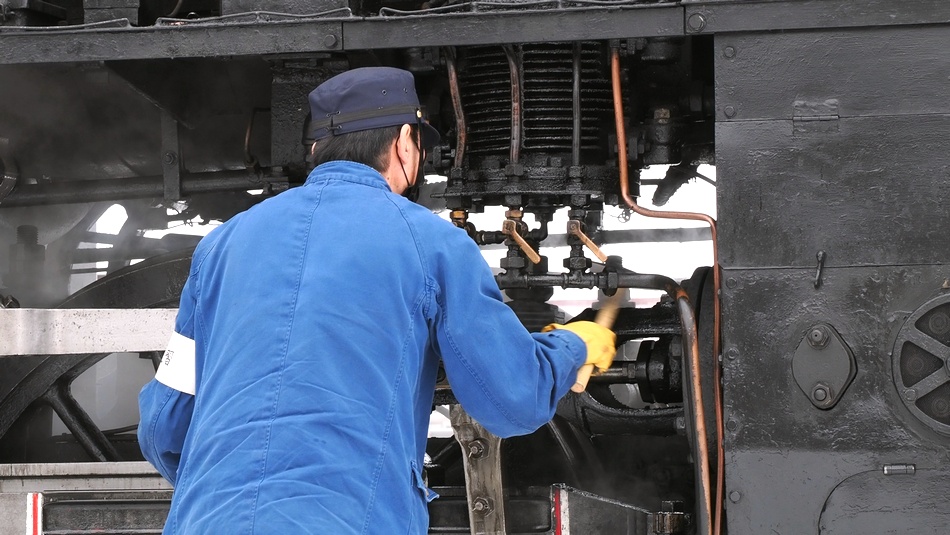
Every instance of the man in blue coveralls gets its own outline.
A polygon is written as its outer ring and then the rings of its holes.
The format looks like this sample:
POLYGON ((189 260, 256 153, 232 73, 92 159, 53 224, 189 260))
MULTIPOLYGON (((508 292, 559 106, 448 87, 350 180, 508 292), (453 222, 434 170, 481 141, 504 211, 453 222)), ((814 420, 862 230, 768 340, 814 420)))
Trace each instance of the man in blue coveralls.
POLYGON ((500 437, 531 433, 548 421, 584 363, 608 367, 616 349, 614 333, 591 322, 577 322, 542 333, 528 333, 507 306, 479 249, 462 230, 401 196, 420 180, 424 151, 438 143, 438 133, 423 120, 411 72, 382 67, 351 70, 330 79, 310 93, 316 166, 304 184, 259 204, 212 231, 196 248, 171 340, 155 377, 140 393, 141 420, 138 433, 143 454, 175 488, 164 534, 301 533, 423 534, 428 528, 427 500, 435 495, 424 487, 421 469, 440 358, 456 398, 471 416, 500 437))

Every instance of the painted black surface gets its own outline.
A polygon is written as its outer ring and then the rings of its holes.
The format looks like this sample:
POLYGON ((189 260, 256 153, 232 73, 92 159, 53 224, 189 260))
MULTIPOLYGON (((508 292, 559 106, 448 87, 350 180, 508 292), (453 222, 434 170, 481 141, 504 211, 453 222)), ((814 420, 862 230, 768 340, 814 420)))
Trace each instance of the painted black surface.
POLYGON ((950 114, 950 56, 947 52, 950 30, 944 25, 921 27, 895 27, 759 34, 732 34, 717 36, 715 49, 717 80, 716 88, 717 120, 723 122, 788 119, 804 114, 796 110, 796 103, 821 103, 834 98, 838 104, 837 114, 842 118, 874 116, 950 114), (730 118, 723 111, 731 105, 736 113, 730 118))
MULTIPOLYGON (((893 339, 909 315, 932 294, 939 294, 947 271, 943 266, 911 266, 903 267, 836 268, 827 270, 821 290, 814 290, 812 269, 724 270, 724 364, 726 480, 729 533, 817 533, 817 522, 826 498, 841 481, 860 472, 882 469, 886 463, 915 463, 919 469, 939 468, 950 460, 950 440, 924 426, 905 409, 891 373, 893 339), (817 321, 833 325, 854 353, 857 371, 854 380, 835 407, 827 411, 814 407, 791 375, 791 361, 801 339, 817 321)), ((940 517, 920 516, 914 526, 930 530, 940 517)))
POLYGON ((950 511, 946 507, 946 497, 950 491, 950 471, 943 469, 916 470, 911 474, 886 475, 883 470, 857 474, 843 481, 830 495, 822 512, 819 525, 821 535, 841 535, 859 533, 866 535, 886 535, 907 533, 910 527, 916 525, 920 518, 932 518, 933 533, 944 533, 950 530, 950 511))
MULTIPOLYGON (((949 3, 939 0, 833 0, 707 1, 619 7, 521 10, 404 16, 297 19, 266 15, 140 28, 112 27, 34 31, 0 29, 0 63, 45 64, 5 67, 0 74, 30 83, 4 85, 6 124, 40 124, 18 148, 31 156, 27 176, 94 179, 74 189, 30 184, 9 200, 60 195, 73 201, 162 196, 160 116, 171 115, 180 125, 181 153, 189 158, 181 190, 187 197, 194 177, 206 191, 244 187, 244 137, 253 110, 261 108, 250 149, 273 166, 300 163, 306 91, 339 67, 378 63, 413 67, 435 108, 447 108, 438 50, 406 52, 406 48, 623 39, 623 45, 645 46, 642 57, 624 56, 627 115, 633 124, 653 115, 638 107, 670 90, 715 76, 716 106, 706 106, 707 86, 676 93, 692 100, 683 109, 715 113, 723 294, 726 497, 729 535, 887 532, 892 519, 914 532, 941 532, 947 525, 945 473, 936 471, 950 460, 950 439, 908 408, 905 390, 918 383, 896 376, 902 361, 894 341, 923 303, 942 294, 950 252, 945 237, 950 162, 949 3), (817 407, 792 374, 792 359, 810 328, 829 324, 854 356, 855 377, 833 407, 817 407), (635 37, 700 35, 692 61, 662 75, 657 65, 676 60, 676 47, 659 53, 670 41, 639 43, 635 37), (78 154, 47 158, 50 149, 81 139, 78 154), (880 478, 888 467, 911 465, 917 473, 880 478), (133 130, 116 129, 117 117, 135 117, 133 130), (112 117, 78 111, 107 109, 114 104, 112 117), (99 69, 95 61, 133 60, 99 69), (706 34, 716 34, 711 59, 706 34), (893 507, 904 508, 893 518, 884 518, 893 507)), ((588 397, 574 397, 562 410, 584 425, 627 476, 636 473, 638 490, 654 501, 693 482, 680 471, 664 480, 660 472, 676 462, 644 463, 625 438, 652 433, 683 447, 682 408, 618 409, 588 397)), ((571 185, 567 178, 519 182, 499 171, 494 190, 474 191, 496 203, 557 194, 571 185)), ((669 317, 637 317, 621 326, 627 336, 676 333, 669 317)), ((70 370, 51 368, 7 410, 16 414, 70 370)), ((711 335, 709 299, 698 299, 701 334, 711 335)), ((611 186, 614 174, 601 172, 591 195, 611 186)), ((543 275, 530 280, 535 285, 561 284, 562 278, 543 275)), ((709 127, 680 121, 684 137, 709 127)), ((615 156, 608 140, 601 156, 608 167, 615 156)), ((441 109, 442 126, 451 129, 451 112, 441 109)), ((456 500, 453 514, 465 518, 464 502, 456 500)), ((701 371, 708 389, 711 365, 701 371)), ((592 287, 596 281, 590 277, 575 282, 592 287)), ((685 465, 685 447, 675 455, 685 465)), ((717 360, 704 352, 703 363, 717 360)))
POLYGON ((405 46, 453 46, 517 42, 545 42, 590 39, 600 40, 631 37, 672 36, 683 34, 682 12, 678 7, 667 4, 652 6, 635 6, 562 10, 518 11, 472 14, 370 18, 358 21, 344 22, 345 49, 383 48, 405 46))
POLYGON ((884 25, 938 23, 950 21, 950 6, 942 0, 897 1, 887 0, 763 0, 685 0, 680 3, 686 7, 687 27, 691 32, 722 33, 730 32, 788 30, 810 28, 840 28, 884 25))
MULTIPOLYGON (((876 480, 877 490, 856 482, 859 474, 882 474, 896 466, 915 465, 916 470, 940 470, 950 458, 950 439, 905 405, 905 385, 894 371, 902 366, 895 342, 903 328, 926 315, 923 304, 946 294, 948 251, 939 229, 946 227, 950 154, 947 76, 950 65, 946 25, 717 35, 715 41, 717 122, 716 135, 720 260, 723 267, 722 324, 727 527, 729 534, 944 532, 947 526, 944 483, 934 487, 943 496, 930 501, 896 479, 876 480), (810 350, 806 338, 821 324, 841 337, 833 358, 853 354, 854 379, 831 408, 815 402, 814 394, 821 375, 836 367, 845 376, 849 368, 821 362, 822 352, 810 350), (803 355, 813 374, 793 374, 793 362, 803 355), (901 507, 918 496, 923 505, 901 507), (891 511, 893 522, 878 522, 891 511)), ((894 20, 912 19, 926 3, 857 2, 820 14, 823 20, 871 20, 907 6, 894 20)), ((801 17, 774 18, 793 2, 749 3, 751 17, 772 29, 799 27, 819 14, 810 9, 835 2, 800 2, 801 17)), ((946 367, 929 369, 920 358, 926 378, 928 392, 950 407, 950 397, 941 390, 950 380, 946 367)), ((943 359, 938 335, 916 338, 943 359)), ((709 5, 708 9, 735 14, 740 5, 709 5)), ((737 16, 728 28, 741 29, 744 19, 737 16)))

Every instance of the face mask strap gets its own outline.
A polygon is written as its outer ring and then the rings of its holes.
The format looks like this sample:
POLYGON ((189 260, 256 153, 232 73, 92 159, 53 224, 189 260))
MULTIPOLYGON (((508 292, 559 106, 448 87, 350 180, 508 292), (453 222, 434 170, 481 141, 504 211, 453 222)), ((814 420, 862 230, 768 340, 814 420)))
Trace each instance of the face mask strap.
MULTIPOLYGON (((421 109, 416 108, 416 141, 419 157, 415 182, 411 185, 403 192, 403 196, 414 202, 417 202, 420 192, 420 186, 425 182, 424 171, 425 156, 422 141, 422 134, 423 122, 421 109)), ((408 176, 405 177, 408 185, 408 176)))

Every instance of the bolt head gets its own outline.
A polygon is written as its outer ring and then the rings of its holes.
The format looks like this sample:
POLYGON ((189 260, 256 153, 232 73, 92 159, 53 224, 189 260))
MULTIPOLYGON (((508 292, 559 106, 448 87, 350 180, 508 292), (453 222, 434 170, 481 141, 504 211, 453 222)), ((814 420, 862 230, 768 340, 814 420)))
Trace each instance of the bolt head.
POLYGON ((731 491, 729 495, 730 500, 734 503, 736 503, 740 501, 741 497, 741 493, 738 491, 731 491))
POLYGON ((735 57, 736 55, 736 50, 734 47, 730 46, 726 46, 723 50, 723 54, 725 58, 731 59, 735 57))
POLYGON ((816 386, 813 391, 812 396, 815 401, 821 402, 825 402, 829 397, 829 392, 825 387, 821 386, 816 386))
POLYGON ((903 393, 904 399, 908 401, 915 401, 917 398, 917 391, 914 389, 906 389, 903 393))
POLYGON ((323 43, 326 48, 334 48, 337 43, 337 37, 332 34, 328 34, 323 38, 323 43))
POLYGON ((724 107, 724 115, 728 118, 732 118, 736 116, 737 112, 736 108, 732 105, 728 105, 724 107))

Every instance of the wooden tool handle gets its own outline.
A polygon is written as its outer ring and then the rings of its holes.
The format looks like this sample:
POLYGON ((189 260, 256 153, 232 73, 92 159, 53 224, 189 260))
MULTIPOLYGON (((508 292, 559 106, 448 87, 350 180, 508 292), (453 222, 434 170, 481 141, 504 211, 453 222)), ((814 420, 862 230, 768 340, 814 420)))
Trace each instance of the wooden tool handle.
MULTIPOLYGON (((619 308, 620 293, 619 292, 608 300, 598 312, 594 322, 608 329, 612 328, 617 316, 619 308)), ((594 364, 585 364, 578 371, 575 384, 571 387, 571 391, 578 393, 584 392, 589 381, 594 371, 594 364)))
POLYGON ((578 393, 584 392, 594 369, 594 364, 585 364, 578 371, 575 384, 571 387, 571 391, 578 393))

